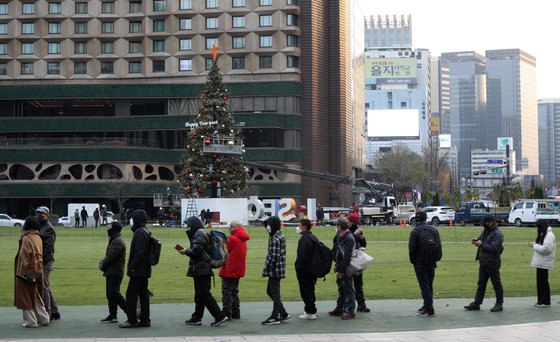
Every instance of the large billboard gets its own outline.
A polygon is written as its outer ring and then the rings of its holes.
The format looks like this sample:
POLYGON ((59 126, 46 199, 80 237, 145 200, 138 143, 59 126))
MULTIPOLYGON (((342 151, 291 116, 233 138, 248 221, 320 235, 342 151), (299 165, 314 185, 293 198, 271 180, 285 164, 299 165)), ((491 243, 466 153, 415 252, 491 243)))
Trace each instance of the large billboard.
POLYGON ((511 137, 498 137, 497 140, 497 149, 500 150, 506 150, 506 146, 509 145, 510 151, 513 150, 513 138, 511 137))
POLYGON ((439 137, 439 147, 442 148, 451 148, 451 135, 447 134, 440 134, 439 137))
POLYGON ((417 84, 417 62, 416 58, 365 58, 365 84, 417 84))
POLYGON ((416 109, 397 109, 389 110, 367 110, 367 133, 370 140, 402 140, 419 139, 419 111, 416 109))

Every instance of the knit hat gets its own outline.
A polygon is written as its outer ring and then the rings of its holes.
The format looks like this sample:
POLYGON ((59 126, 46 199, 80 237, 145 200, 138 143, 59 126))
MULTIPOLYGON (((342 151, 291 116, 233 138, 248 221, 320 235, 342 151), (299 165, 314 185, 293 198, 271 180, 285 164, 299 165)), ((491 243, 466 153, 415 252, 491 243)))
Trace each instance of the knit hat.
POLYGON ((238 220, 232 220, 230 223, 229 231, 231 232, 234 229, 240 226, 242 226, 242 222, 238 220))
POLYGON ((360 219, 359 215, 355 213, 352 213, 348 215, 347 219, 350 221, 359 222, 360 220, 360 219))

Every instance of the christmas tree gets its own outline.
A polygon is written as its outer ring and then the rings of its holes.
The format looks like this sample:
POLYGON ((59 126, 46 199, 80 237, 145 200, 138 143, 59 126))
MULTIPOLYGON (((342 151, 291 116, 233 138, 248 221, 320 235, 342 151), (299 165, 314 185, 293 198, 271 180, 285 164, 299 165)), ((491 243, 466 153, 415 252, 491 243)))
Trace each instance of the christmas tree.
POLYGON ((202 195, 205 189, 211 189, 213 197, 217 197, 218 188, 232 194, 246 187, 248 175, 243 165, 234 161, 242 159, 244 152, 242 131, 237 128, 228 107, 229 94, 223 83, 222 76, 216 60, 216 53, 214 57, 210 71, 208 75, 205 89, 200 96, 200 107, 197 112, 195 120, 187 134, 186 150, 182 162, 182 171, 178 178, 178 182, 184 187, 189 195, 197 194, 202 195))

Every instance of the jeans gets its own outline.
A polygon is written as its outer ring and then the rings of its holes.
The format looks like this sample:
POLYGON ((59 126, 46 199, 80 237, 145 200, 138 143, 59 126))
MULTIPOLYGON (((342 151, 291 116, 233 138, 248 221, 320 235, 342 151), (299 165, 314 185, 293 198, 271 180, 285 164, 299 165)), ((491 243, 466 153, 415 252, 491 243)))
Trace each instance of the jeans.
POLYGON ((126 313, 128 322, 132 324, 138 324, 137 309, 137 302, 139 297, 141 306, 140 321, 142 323, 150 323, 150 307, 148 287, 148 277, 130 277, 126 295, 126 302, 127 308, 126 313))
POLYGON ((50 288, 50 275, 54 268, 54 261, 50 261, 44 264, 43 272, 44 282, 44 294, 43 299, 45 308, 47 312, 51 315, 59 313, 59 310, 54 296, 50 288))
POLYGON ((286 311, 281 300, 280 289, 280 283, 281 279, 277 278, 269 277, 267 285, 267 295, 272 299, 273 303, 273 308, 271 316, 277 318, 281 314, 285 314, 286 311))
POLYGON ((305 313, 312 314, 317 314, 317 309, 315 303, 316 302, 315 289, 317 278, 313 276, 302 274, 298 274, 297 277, 299 285, 300 293, 302 299, 304 303, 304 309, 305 313))
POLYGON ((200 321, 203 317, 204 313, 204 309, 207 308, 210 313, 216 320, 220 320, 224 317, 224 313, 220 309, 216 301, 212 295, 210 291, 211 287, 211 275, 205 276, 197 276, 193 277, 194 283, 195 295, 194 299, 195 303, 195 311, 190 318, 194 321, 200 321))
POLYGON ((222 278, 222 303, 224 314, 231 318, 232 315, 239 316, 240 312, 239 288, 239 278, 222 278))
POLYGON ((363 290, 363 274, 361 273, 358 275, 354 275, 353 277, 353 281, 357 306, 360 308, 366 308, 365 298, 363 290))
POLYGON ((338 295, 337 303, 336 307, 334 311, 337 311, 350 313, 354 313, 355 309, 355 294, 353 286, 353 277, 344 275, 343 278, 337 275, 338 295))
POLYGON ((551 304, 550 293, 550 289, 548 279, 548 270, 546 269, 537 268, 536 272, 537 280, 537 287, 538 299, 537 304, 542 304, 549 305, 551 304))
POLYGON ((495 265, 479 265, 479 273, 478 286, 475 297, 475 303, 479 305, 483 303, 484 298, 488 279, 490 279, 493 285, 496 296, 496 304, 503 304, 504 300, 503 288, 500 277, 500 265, 499 264, 495 265))
POLYGON ((120 307, 126 313, 127 309, 125 298, 121 295, 120 291, 120 287, 122 282, 122 278, 118 275, 112 275, 106 277, 106 296, 108 301, 108 305, 109 311, 111 317, 117 317, 117 308, 120 307))
POLYGON ((416 275, 420 288, 423 299, 423 303, 424 309, 428 312, 434 312, 433 303, 433 282, 435 274, 435 265, 428 265, 421 263, 415 263, 414 268, 416 275))

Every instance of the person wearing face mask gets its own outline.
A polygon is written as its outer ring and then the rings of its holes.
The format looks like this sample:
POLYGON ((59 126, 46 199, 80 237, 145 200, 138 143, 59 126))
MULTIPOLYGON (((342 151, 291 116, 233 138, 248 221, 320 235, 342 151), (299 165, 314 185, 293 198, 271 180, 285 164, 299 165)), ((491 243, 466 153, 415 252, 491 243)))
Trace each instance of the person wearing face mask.
POLYGON ((495 221, 492 215, 486 214, 481 222, 485 228, 479 237, 471 239, 472 244, 478 247, 475 260, 479 260, 479 271, 478 286, 474 301, 463 308, 468 311, 478 311, 483 301, 488 280, 491 279, 496 295, 496 302, 494 306, 490 311, 495 312, 503 311, 503 303, 504 299, 503 288, 500 277, 501 257, 500 257, 503 250, 503 244, 504 238, 495 221))
POLYGON ((40 235, 43 246, 43 263, 44 301, 46 311, 48 312, 51 320, 57 320, 61 318, 55 298, 50 287, 50 275, 54 268, 54 250, 56 238, 56 233, 48 219, 50 211, 46 206, 41 206, 36 209, 36 217, 40 224, 40 235))
MULTIPOLYGON (((354 236, 357 248, 361 247, 366 248, 367 242, 363 233, 362 229, 357 226, 360 221, 360 216, 356 213, 351 213, 348 217, 349 230, 354 236)), ((353 276, 353 281, 355 293, 357 304, 357 312, 370 312, 370 309, 366 306, 365 297, 363 289, 363 272, 353 276)))
POLYGON ((101 320, 102 323, 117 323, 117 308, 120 307, 126 314, 126 301, 120 292, 120 288, 124 274, 126 247, 125 243, 121 236, 122 225, 118 221, 113 221, 108 227, 107 231, 108 237, 108 245, 104 259, 100 261, 99 268, 103 273, 106 278, 106 295, 108 302, 109 314, 106 318, 101 320))
POLYGON ((348 228, 348 220, 343 217, 336 220, 336 233, 333 242, 333 248, 332 250, 335 264, 334 271, 337 275, 338 297, 335 309, 327 313, 331 316, 338 316, 345 320, 353 319, 357 316, 354 311, 356 302, 355 293, 353 286, 353 279, 352 275, 347 275, 346 270, 350 263, 351 256, 355 245, 355 241, 354 236, 348 228))
POLYGON ((298 242, 297 255, 295 263, 296 274, 299 284, 300 294, 304 303, 304 313, 298 317, 299 319, 306 320, 313 320, 317 319, 317 309, 315 303, 316 299, 315 292, 315 286, 317 279, 309 270, 310 265, 312 258, 312 254, 316 245, 317 238, 311 233, 312 225, 310 219, 301 219, 295 232, 302 235, 298 242))

